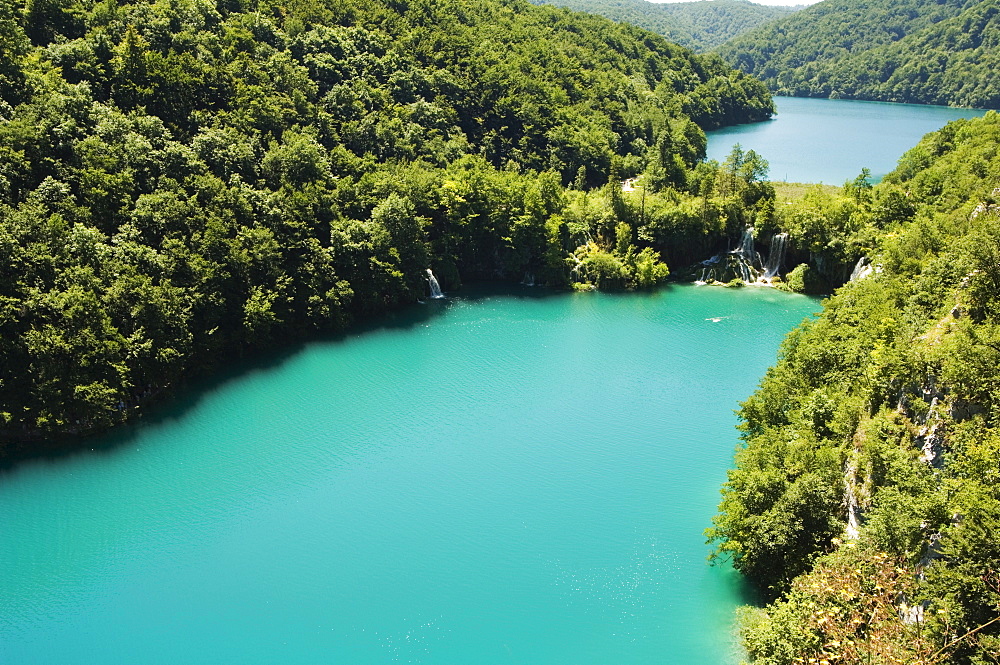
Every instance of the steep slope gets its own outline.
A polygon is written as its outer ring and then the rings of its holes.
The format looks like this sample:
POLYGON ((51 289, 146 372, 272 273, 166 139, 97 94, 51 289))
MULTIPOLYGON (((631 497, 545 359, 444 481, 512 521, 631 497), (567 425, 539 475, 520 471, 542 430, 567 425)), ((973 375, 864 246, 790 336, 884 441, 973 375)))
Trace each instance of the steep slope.
POLYGON ((653 159, 689 170, 705 152, 703 128, 768 117, 774 108, 762 84, 728 68, 715 56, 697 56, 650 33, 602 19, 513 0, 335 0, 286 4, 261 1, 250 10, 226 0, 158 0, 154 2, 57 0, 0 6, 0 417, 0 454, 14 442, 89 432, 123 421, 182 379, 237 356, 415 301, 427 294, 429 267, 447 287, 475 277, 518 279, 528 273, 556 286, 589 279, 584 270, 571 277, 572 253, 587 239, 596 257, 617 271, 606 282, 620 287, 656 283, 666 272, 655 247, 624 242, 622 262, 613 258, 616 218, 611 214, 602 232, 581 225, 572 234, 561 215, 569 182, 582 191, 639 172, 653 159))
POLYGON ((826 0, 797 14, 734 39, 719 49, 720 55, 740 69, 757 75, 774 91, 780 94, 997 108, 1000 97, 1000 82, 997 78, 997 0, 880 0, 862 3, 855 0, 826 0))
POLYGON ((803 325, 785 341, 780 360, 740 411, 746 447, 739 450, 710 536, 718 542, 718 551, 777 601, 763 610, 745 611, 744 640, 754 663, 835 662, 986 663, 1000 654, 1000 259, 1000 115, 991 112, 981 119, 954 122, 930 135, 903 157, 896 171, 873 189, 860 182, 843 193, 852 206, 835 201, 813 207, 813 219, 826 215, 842 217, 841 236, 829 242, 867 252, 872 263, 827 301, 819 318, 803 325))
POLYGON ((743 0, 697 0, 693 2, 668 3, 660 5, 668 16, 672 16, 691 37, 690 47, 700 51, 709 50, 757 27, 793 13, 798 10, 793 7, 762 5, 743 0))
POLYGON ((715 48, 732 39, 759 26, 792 13, 794 8, 759 5, 745 0, 721 0, 667 3, 654 3, 643 0, 532 0, 537 4, 550 4, 605 17, 618 22, 628 23, 657 33, 674 42, 700 52, 715 48))
POLYGON ((914 33, 896 42, 836 60, 801 69, 789 76, 778 74, 779 88, 793 95, 849 98, 1000 109, 1000 0, 985 0, 956 16, 914 33))

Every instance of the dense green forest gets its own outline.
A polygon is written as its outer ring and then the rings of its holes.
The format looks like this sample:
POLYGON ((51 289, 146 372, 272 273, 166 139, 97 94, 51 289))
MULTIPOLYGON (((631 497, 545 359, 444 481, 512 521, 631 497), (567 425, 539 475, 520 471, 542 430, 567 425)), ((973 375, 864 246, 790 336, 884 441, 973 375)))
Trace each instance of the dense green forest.
POLYGON ((841 98, 948 105, 1000 109, 1000 49, 998 45, 1000 4, 997 0, 878 0, 866 3, 855 0, 825 0, 816 5, 738 37, 718 49, 719 54, 735 66, 764 80, 773 92, 784 95, 841 98))
POLYGON ((992 111, 981 119, 956 121, 923 139, 878 186, 870 187, 860 178, 835 195, 818 190, 810 196, 815 217, 839 221, 827 242, 863 250, 870 262, 860 262, 854 278, 827 301, 821 316, 798 327, 783 343, 780 360, 740 409, 744 446, 739 448, 710 537, 716 544, 716 557, 728 558, 774 602, 763 609, 746 608, 742 617, 743 640, 754 664, 831 663, 996 663, 1000 657, 1000 151, 1000 115, 992 111))
POLYGON ((759 26, 790 14, 796 10, 791 7, 769 6, 752 3, 747 0, 700 0, 689 2, 653 3, 646 0, 532 0, 537 4, 550 4, 605 17, 618 22, 627 23, 659 34, 674 42, 700 52, 711 50, 734 38, 759 26))
POLYGON ((227 358, 321 331, 339 330, 350 322, 427 296, 429 268, 447 289, 469 279, 530 279, 557 286, 628 288, 654 285, 668 273, 663 260, 685 260, 736 235, 761 196, 712 189, 718 165, 702 165, 706 128, 770 117, 774 107, 764 86, 710 56, 698 56, 651 33, 598 18, 514 0, 302 0, 243 4, 238 0, 30 0, 26 3, 0 2, 0 441, 1 453, 57 435, 90 432, 121 422, 196 371, 211 371, 227 358), (649 173, 641 199, 621 192, 621 178, 649 173))

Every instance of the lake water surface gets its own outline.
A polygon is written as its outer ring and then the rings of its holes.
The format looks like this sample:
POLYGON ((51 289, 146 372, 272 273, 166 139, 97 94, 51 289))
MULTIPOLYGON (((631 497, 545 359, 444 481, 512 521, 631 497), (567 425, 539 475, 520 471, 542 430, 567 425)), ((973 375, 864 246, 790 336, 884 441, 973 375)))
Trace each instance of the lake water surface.
POLYGON ((0 663, 15 665, 135 664, 308 664, 555 665, 720 664, 733 662, 732 610, 740 599, 738 577, 728 568, 707 566, 704 539, 737 438, 733 410, 756 386, 786 332, 819 306, 817 301, 768 289, 725 289, 684 285, 645 294, 472 293, 422 305, 378 327, 334 341, 316 342, 269 364, 238 371, 128 432, 94 443, 98 451, 26 463, 0 474, 0 663))
POLYGON ((782 97, 776 96, 777 115, 770 121, 736 126, 708 132, 707 158, 722 162, 737 142, 746 150, 753 149, 770 163, 770 180, 840 185, 856 177, 863 168, 869 168, 875 179, 879 179, 894 169, 900 157, 925 135, 956 119, 983 116, 987 111, 948 107, 859 101, 782 97))

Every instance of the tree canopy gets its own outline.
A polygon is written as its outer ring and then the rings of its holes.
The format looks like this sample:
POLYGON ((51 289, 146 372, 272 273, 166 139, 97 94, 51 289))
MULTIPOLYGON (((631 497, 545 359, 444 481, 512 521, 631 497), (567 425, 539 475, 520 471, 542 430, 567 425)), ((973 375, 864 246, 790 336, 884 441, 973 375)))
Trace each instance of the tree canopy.
POLYGON ((717 50, 731 64, 762 79, 776 94, 946 105, 1000 109, 1000 80, 998 76, 998 44, 1000 4, 995 0, 879 0, 861 3, 856 0, 826 0, 793 15, 777 20, 734 39, 717 50))
POLYGON ((861 180, 846 184, 842 196, 813 197, 816 214, 846 219, 839 243, 867 256, 854 277, 826 302, 821 314, 792 333, 784 343, 779 361, 740 410, 743 439, 709 538, 716 543, 716 556, 728 558, 775 603, 744 614, 744 640, 754 663, 838 662, 987 663, 1000 652, 1000 436, 1000 161, 1000 115, 992 111, 981 119, 956 121, 923 139, 882 183, 870 188, 861 180))
POLYGON ((792 13, 797 8, 756 4, 745 0, 724 0, 660 3, 649 2, 645 0, 532 0, 537 4, 550 4, 605 17, 618 22, 626 23, 646 29, 661 35, 674 42, 699 52, 711 50, 734 38, 759 26, 792 13))
POLYGON ((774 107, 764 86, 712 56, 698 56, 651 33, 560 9, 513 0, 306 0, 244 3, 228 0, 29 0, 0 2, 0 361, 0 452, 57 435, 90 432, 121 422, 196 371, 209 371, 225 359, 356 320, 425 297, 429 267, 447 288, 465 279, 521 279, 526 275, 556 286, 590 282, 630 289, 662 280, 662 244, 615 228, 637 228, 627 205, 611 206, 610 193, 626 178, 664 161, 678 182, 704 156, 704 128, 770 117, 774 107), (580 247, 611 255, 621 266, 613 280, 589 258, 579 259, 580 247), (592 197, 578 218, 566 195, 592 197))

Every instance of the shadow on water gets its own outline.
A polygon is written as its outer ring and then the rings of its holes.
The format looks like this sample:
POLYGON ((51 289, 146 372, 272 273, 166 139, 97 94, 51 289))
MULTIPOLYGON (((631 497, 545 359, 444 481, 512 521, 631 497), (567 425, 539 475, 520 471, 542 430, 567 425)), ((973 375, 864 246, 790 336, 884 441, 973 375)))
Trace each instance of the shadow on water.
POLYGON ((769 601, 763 592, 755 586, 743 575, 729 565, 728 577, 728 581, 734 591, 739 605, 749 605, 755 607, 762 608, 766 606, 769 601))
POLYGON ((85 455, 112 455, 120 448, 134 443, 144 429, 155 427, 182 419, 207 396, 228 383, 240 380, 250 375, 277 368, 312 344, 342 344, 353 338, 382 330, 407 330, 419 327, 429 321, 444 315, 451 307, 460 302, 477 302, 496 297, 538 300, 571 293, 561 290, 504 283, 474 283, 446 293, 441 299, 428 299, 357 323, 340 332, 313 335, 261 351, 244 358, 229 359, 201 375, 194 376, 167 392, 162 400, 146 406, 141 416, 108 430, 79 437, 66 437, 36 440, 9 448, 0 459, 0 477, 27 462, 54 464, 73 457, 85 455))
MULTIPOLYGON (((132 444, 144 429, 161 425, 182 419, 208 395, 228 383, 240 380, 252 374, 275 369, 313 344, 342 344, 354 338, 384 330, 407 330, 417 328, 436 318, 445 315, 450 308, 460 303, 476 303, 495 298, 537 300, 584 295, 570 290, 501 282, 474 282, 448 292, 440 299, 429 298, 411 305, 358 322, 341 331, 304 337, 240 358, 229 358, 201 373, 189 377, 182 383, 164 392, 162 399, 147 405, 140 416, 111 429, 82 436, 34 440, 24 444, 9 446, 0 457, 0 477, 25 462, 54 463, 79 455, 112 454, 121 447, 132 444)), ((676 282, 668 282, 656 288, 637 291, 597 291, 602 297, 656 300, 678 287, 676 282)), ((754 604, 754 600, 748 599, 747 603, 754 604)))
POLYGON ((178 420, 196 406, 205 396, 221 386, 252 373, 276 368, 302 350, 307 342, 299 340, 255 354, 251 357, 227 359, 206 374, 190 377, 180 384, 165 391, 162 398, 145 406, 139 416, 109 430, 78 436, 69 436, 31 441, 14 448, 0 460, 0 477, 27 462, 53 464, 74 457, 86 455, 112 455, 120 448, 133 443, 143 429, 178 420))

